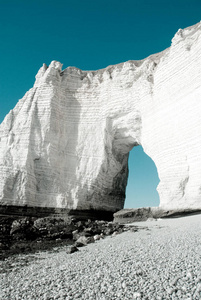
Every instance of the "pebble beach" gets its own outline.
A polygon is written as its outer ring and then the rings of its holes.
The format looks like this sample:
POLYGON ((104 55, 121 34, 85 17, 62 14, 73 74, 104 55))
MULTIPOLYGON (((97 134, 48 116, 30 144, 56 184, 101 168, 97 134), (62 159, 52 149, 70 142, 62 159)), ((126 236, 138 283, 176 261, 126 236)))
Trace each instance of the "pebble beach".
POLYGON ((86 300, 100 300, 155 299, 159 300, 166 299, 201 299, 201 215, 192 215, 180 218, 152 220, 132 224, 139 227, 137 231, 127 231, 123 233, 111 236, 81 248, 75 253, 67 254, 67 247, 56 247, 51 250, 38 252, 33 254, 20 254, 8 257, 0 262, 0 300, 28 300, 41 299, 48 300, 52 299, 67 300, 81 299, 86 300))

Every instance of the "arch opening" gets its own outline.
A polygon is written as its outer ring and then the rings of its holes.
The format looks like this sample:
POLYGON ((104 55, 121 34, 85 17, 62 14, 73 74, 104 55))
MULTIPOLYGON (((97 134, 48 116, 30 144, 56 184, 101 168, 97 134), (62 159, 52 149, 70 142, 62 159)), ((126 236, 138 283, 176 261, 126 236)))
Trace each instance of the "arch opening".
POLYGON ((143 147, 139 145, 134 147, 129 153, 128 165, 129 171, 128 180, 126 190, 126 197, 125 201, 124 208, 130 208, 151 207, 155 207, 159 206, 159 197, 158 193, 156 189, 159 183, 159 179, 157 169, 155 164, 151 158, 144 152, 143 147))

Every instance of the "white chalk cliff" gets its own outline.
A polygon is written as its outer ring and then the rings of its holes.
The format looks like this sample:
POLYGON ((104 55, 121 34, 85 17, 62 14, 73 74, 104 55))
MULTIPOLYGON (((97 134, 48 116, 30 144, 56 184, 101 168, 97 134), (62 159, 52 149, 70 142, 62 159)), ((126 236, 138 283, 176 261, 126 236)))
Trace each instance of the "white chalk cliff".
POLYGON ((156 164, 160 180, 158 188, 161 208, 167 209, 190 208, 201 208, 201 22, 191 27, 178 31, 172 41, 171 48, 140 61, 130 61, 95 71, 83 71, 74 67, 69 67, 62 71, 62 65, 54 60, 48 68, 45 64, 39 71, 34 85, 8 114, 0 126, 0 205, 10 205, 38 207, 51 207, 87 210, 91 209, 113 211, 123 208, 127 181, 128 169, 127 165, 129 152, 135 145, 140 145, 156 164))

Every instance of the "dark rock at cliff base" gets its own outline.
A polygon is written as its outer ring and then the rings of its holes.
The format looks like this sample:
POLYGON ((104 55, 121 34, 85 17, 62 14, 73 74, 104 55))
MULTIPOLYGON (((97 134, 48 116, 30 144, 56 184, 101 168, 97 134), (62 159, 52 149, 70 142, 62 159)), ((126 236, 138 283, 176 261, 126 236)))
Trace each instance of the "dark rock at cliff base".
POLYGON ((114 214, 114 220, 115 222, 124 223, 128 223, 140 221, 144 221, 148 219, 149 218, 153 218, 153 214, 151 208, 149 207, 147 208, 127 209, 123 209, 119 211, 114 214))
POLYGON ((73 236, 72 233, 77 227, 71 220, 63 218, 45 217, 46 218, 42 218, 36 219, 33 225, 33 229, 35 230, 43 236, 50 239, 57 239, 59 238, 64 239, 68 239, 66 238, 72 239, 73 236))
POLYGON ((197 214, 201 213, 201 209, 184 209, 166 210, 162 209, 159 207, 149 207, 145 208, 139 208, 123 209, 115 213, 114 214, 114 222, 123 223, 125 224, 134 222, 145 221, 149 219, 167 218, 180 217, 185 216, 189 214, 197 214))
POLYGON ((106 236, 118 234, 130 228, 121 224, 99 220, 79 220, 67 217, 56 217, 52 216, 39 218, 35 217, 11 216, 4 216, 0 215, 0 259, 12 254, 48 250, 56 246, 73 245, 79 247, 83 246, 101 239, 106 236))
POLYGON ((34 240, 37 238, 38 234, 37 230, 34 227, 34 218, 26 217, 24 218, 20 218, 13 221, 11 225, 10 235, 11 235, 13 239, 18 240, 34 240))

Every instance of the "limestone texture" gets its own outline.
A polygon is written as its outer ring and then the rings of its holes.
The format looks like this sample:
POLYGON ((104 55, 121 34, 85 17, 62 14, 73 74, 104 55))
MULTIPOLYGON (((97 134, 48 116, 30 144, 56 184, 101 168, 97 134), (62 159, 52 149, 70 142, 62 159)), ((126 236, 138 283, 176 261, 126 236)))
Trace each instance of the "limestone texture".
POLYGON ((198 24, 177 32, 172 41, 171 47, 160 53, 152 55, 142 61, 129 61, 97 71, 85 71, 72 67, 62 70, 62 64, 54 60, 48 67, 44 64, 36 76, 35 84, 8 114, 0 126, 0 205, 59 208, 78 210, 98 210, 115 212, 123 207, 128 173, 128 153, 135 145, 140 145, 156 164, 160 180, 158 188, 160 199, 160 207, 164 209, 201 208, 201 23, 198 24))

